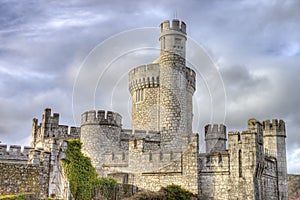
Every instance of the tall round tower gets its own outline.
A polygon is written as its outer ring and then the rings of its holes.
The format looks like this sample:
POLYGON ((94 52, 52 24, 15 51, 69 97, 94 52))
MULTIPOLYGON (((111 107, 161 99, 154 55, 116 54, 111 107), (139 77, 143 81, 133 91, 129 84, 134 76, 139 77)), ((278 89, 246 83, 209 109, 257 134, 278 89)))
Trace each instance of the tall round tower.
POLYGON ((160 89, 159 94, 160 116, 160 126, 162 141, 162 147, 166 149, 173 148, 181 148, 182 141, 181 140, 181 134, 185 134, 192 133, 192 97, 195 90, 195 72, 185 66, 186 42, 187 39, 186 34, 186 24, 183 22, 173 18, 171 26, 168 20, 163 22, 160 26, 160 37, 159 39, 161 48, 159 61, 160 65, 160 89))
POLYGON ((187 134, 192 133, 192 98, 195 91, 195 72, 191 69, 185 66, 186 42, 186 24, 174 18, 170 26, 170 21, 164 21, 160 26, 160 57, 153 63, 136 67, 129 72, 129 89, 132 99, 132 129, 137 130, 161 131, 161 144, 163 149, 171 149, 181 148, 182 140, 181 134, 187 134))

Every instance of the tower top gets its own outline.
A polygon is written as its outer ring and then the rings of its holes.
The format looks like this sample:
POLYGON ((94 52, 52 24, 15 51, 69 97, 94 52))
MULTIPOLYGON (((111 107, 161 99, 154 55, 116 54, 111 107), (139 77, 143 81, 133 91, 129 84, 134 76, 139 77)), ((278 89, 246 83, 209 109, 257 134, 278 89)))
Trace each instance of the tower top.
POLYGON ((173 19, 172 22, 171 27, 170 25, 170 21, 168 20, 166 20, 160 24, 160 30, 161 34, 165 32, 176 31, 181 33, 185 35, 186 35, 186 26, 185 22, 181 21, 177 19, 173 19))

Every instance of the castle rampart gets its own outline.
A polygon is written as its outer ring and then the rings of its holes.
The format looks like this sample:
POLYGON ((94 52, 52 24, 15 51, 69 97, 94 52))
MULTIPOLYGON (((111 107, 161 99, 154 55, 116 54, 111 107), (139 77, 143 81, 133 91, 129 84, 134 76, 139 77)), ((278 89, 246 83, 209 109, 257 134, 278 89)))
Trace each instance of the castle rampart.
POLYGON ((3 161, 10 162, 22 162, 26 163, 28 160, 29 151, 35 148, 32 147, 29 147, 25 146, 22 151, 21 148, 21 146, 17 145, 10 145, 10 146, 7 150, 7 145, 5 144, 0 144, 0 159, 2 163, 3 161))
POLYGON ((107 111, 106 114, 104 110, 98 110, 97 112, 94 110, 89 110, 91 111, 84 112, 81 116, 81 126, 90 125, 107 125, 121 127, 122 125, 122 119, 121 115, 115 112, 107 111))
POLYGON ((159 64, 146 64, 148 65, 143 65, 135 68, 130 71, 129 74, 129 90, 132 95, 133 93, 133 91, 138 89, 147 88, 154 88, 159 86, 159 64))

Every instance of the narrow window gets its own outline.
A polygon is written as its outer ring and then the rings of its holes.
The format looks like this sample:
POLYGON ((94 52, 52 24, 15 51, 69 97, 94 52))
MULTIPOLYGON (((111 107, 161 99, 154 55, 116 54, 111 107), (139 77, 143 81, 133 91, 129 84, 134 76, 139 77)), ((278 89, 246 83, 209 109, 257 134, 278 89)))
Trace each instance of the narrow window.
POLYGON ((135 138, 134 143, 134 148, 137 148, 137 140, 135 138))
POLYGON ((122 155, 122 160, 125 160, 125 152, 123 152, 122 155))
POLYGON ((160 160, 163 160, 163 154, 164 153, 160 152, 160 160))
POLYGON ((175 45, 181 45, 181 39, 179 38, 175 38, 175 45))
POLYGON ((240 149, 238 154, 239 168, 239 177, 242 177, 242 153, 240 149))
POLYGON ((150 152, 149 155, 149 161, 152 161, 152 152, 150 152))
POLYGON ((141 94, 141 99, 139 100, 143 101, 144 97, 144 91, 145 90, 141 89, 141 93, 140 96, 141 94))
POLYGON ((115 158, 115 154, 113 152, 112 154, 112 160, 116 159, 115 158))

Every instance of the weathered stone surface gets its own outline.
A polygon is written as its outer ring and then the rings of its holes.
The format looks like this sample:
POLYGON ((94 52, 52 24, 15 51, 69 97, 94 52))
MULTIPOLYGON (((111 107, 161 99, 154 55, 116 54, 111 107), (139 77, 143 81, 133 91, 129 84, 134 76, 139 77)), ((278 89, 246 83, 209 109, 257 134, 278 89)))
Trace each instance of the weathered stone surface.
POLYGON ((240 132, 229 132, 227 137, 225 125, 206 125, 204 131, 206 146, 206 153, 199 154, 199 141, 198 134, 192 134, 193 107, 192 98, 196 88, 195 71, 186 67, 185 58, 186 24, 176 19, 171 22, 166 21, 161 24, 160 41, 161 51, 159 59, 151 64, 139 66, 129 71, 129 88, 132 98, 132 129, 122 129, 122 117, 118 113, 109 111, 95 110, 84 112, 81 117, 81 127, 70 127, 59 124, 59 114, 55 113, 51 116, 51 109, 45 109, 40 125, 37 119, 33 119, 32 128, 32 147, 26 147, 21 152, 21 147, 12 145, 7 151, 7 145, 0 144, 0 194, 15 194, 21 192, 32 192, 41 197, 47 196, 64 199, 68 199, 68 181, 63 173, 60 160, 65 158, 64 153, 67 147, 65 140, 80 138, 83 144, 82 152, 90 158, 100 176, 110 176, 116 178, 119 182, 132 184, 143 189, 157 191, 163 186, 177 184, 198 195, 201 199, 220 200, 288 200, 286 160, 285 125, 282 120, 263 121, 263 125, 255 119, 248 120, 248 130, 240 132))
POLYGON ((0 162, 0 195, 18 194, 23 193, 32 193, 36 199, 40 199, 48 197, 49 178, 49 174, 48 169, 49 161, 44 160, 43 163, 34 164, 28 163, 20 163, 4 162, 0 162))
POLYGON ((288 177, 288 191, 289 199, 292 200, 299 200, 300 198, 300 174, 289 174, 288 177))

